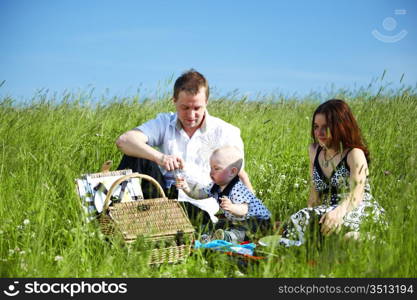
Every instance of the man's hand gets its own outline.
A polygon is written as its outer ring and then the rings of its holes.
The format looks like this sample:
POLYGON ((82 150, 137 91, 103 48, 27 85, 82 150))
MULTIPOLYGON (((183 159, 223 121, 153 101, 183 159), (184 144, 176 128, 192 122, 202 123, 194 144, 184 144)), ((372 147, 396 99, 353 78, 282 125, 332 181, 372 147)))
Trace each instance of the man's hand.
POLYGON ((158 162, 157 163, 168 171, 172 171, 176 169, 182 169, 184 166, 184 162, 182 158, 174 155, 170 155, 162 154, 162 155, 158 162))

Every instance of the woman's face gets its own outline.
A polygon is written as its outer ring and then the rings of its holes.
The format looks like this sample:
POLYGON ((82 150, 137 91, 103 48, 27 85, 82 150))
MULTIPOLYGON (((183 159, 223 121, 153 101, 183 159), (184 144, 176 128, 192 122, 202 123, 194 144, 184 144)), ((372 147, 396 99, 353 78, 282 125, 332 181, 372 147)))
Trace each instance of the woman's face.
POLYGON ((313 128, 314 130, 314 134, 315 138, 320 145, 328 147, 330 145, 331 139, 331 135, 326 119, 325 115, 321 113, 315 114, 313 128))

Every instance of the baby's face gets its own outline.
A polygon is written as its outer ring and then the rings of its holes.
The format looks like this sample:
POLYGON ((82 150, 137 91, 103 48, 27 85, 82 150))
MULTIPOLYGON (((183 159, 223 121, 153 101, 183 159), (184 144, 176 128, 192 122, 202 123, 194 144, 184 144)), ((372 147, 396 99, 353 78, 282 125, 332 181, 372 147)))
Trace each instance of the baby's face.
POLYGON ((210 176, 213 181, 220 186, 224 186, 226 185, 233 179, 234 175, 231 169, 233 168, 221 157, 217 157, 219 156, 217 155, 210 157, 210 168, 211 166, 210 176))

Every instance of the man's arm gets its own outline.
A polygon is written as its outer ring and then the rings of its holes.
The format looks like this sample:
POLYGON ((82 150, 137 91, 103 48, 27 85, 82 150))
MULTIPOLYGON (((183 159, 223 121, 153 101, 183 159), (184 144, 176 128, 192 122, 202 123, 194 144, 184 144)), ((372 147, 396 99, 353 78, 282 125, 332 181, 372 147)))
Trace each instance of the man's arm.
POLYGON ((157 150, 147 144, 148 138, 145 134, 138 130, 130 130, 123 134, 117 139, 116 144, 119 149, 126 155, 150 160, 165 168, 166 170, 171 171, 175 169, 182 168, 184 164, 183 160, 179 157, 172 155, 168 155, 164 154, 157 150))
POLYGON ((253 188, 249 179, 249 177, 245 170, 241 169, 238 175, 243 184, 245 184, 251 192, 255 192, 253 190, 253 188))
POLYGON ((130 130, 123 134, 116 140, 116 144, 120 151, 129 156, 147 159, 156 162, 161 161, 163 154, 148 145, 147 146, 148 137, 139 130, 130 130))

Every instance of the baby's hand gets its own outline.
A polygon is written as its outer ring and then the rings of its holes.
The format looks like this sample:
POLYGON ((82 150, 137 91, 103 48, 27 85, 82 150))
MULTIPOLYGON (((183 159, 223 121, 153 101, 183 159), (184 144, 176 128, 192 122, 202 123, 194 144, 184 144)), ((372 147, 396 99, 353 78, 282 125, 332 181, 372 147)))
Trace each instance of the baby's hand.
POLYGON ((181 189, 185 191, 188 191, 190 189, 188 185, 188 184, 184 178, 180 178, 178 177, 176 178, 176 182, 175 184, 177 188, 177 189, 181 189))
POLYGON ((221 201, 220 206, 223 210, 228 211, 232 210, 233 204, 230 199, 226 196, 222 196, 220 199, 221 201))

